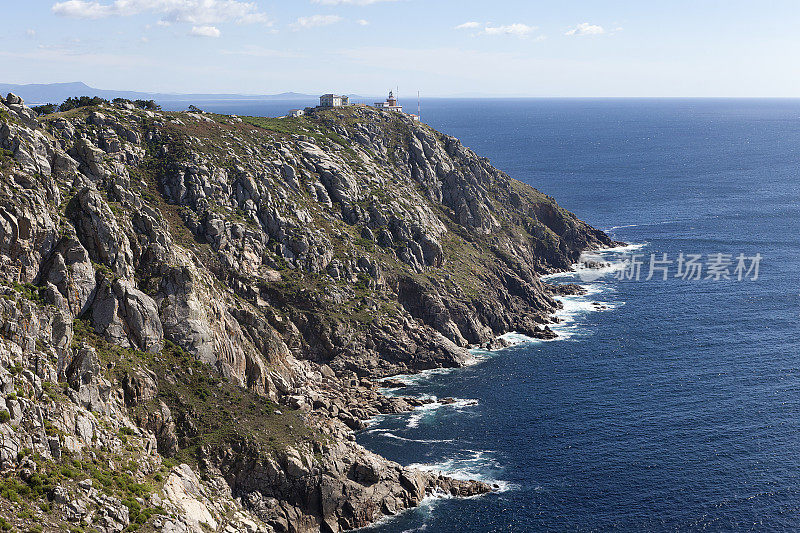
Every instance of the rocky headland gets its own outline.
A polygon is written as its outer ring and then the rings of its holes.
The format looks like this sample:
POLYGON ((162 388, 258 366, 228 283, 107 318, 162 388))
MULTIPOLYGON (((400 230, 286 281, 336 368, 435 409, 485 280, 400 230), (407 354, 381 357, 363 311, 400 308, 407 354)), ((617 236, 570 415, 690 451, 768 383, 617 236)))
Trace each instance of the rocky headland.
POLYGON ((419 399, 382 396, 379 381, 392 375, 467 364, 473 346, 496 347, 498 336, 511 331, 547 338, 558 291, 540 280, 540 275, 570 268, 583 250, 613 245, 609 238, 558 206, 553 199, 507 176, 455 139, 397 113, 359 107, 313 111, 303 117, 281 119, 151 111, 125 104, 88 106, 40 117, 10 93, 0 105, 0 529, 20 531, 287 531, 338 531, 356 528, 417 505, 428 495, 472 496, 492 491, 492 486, 405 468, 356 445, 353 434, 376 414, 404 412, 422 404, 419 399))

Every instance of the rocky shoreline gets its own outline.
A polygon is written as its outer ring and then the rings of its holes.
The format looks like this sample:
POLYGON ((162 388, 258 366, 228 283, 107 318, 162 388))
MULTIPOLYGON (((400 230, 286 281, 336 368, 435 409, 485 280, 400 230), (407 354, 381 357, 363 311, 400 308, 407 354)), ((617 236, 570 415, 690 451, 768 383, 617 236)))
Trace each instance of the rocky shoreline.
POLYGON ((359 528, 418 504, 428 495, 474 496, 492 491, 490 485, 404 468, 356 445, 353 435, 372 416, 413 410, 422 400, 380 395, 380 381, 395 375, 467 364, 471 347, 500 348, 508 331, 546 339, 556 336, 548 326, 559 305, 555 297, 577 289, 543 283, 540 275, 568 269, 586 249, 608 247, 615 243, 536 190, 506 176, 456 140, 399 114, 358 107, 317 111, 300 118, 281 119, 151 111, 118 101, 39 117, 13 94, 0 100, 0 512, 15 528, 58 531, 74 526, 99 531, 338 531, 359 528))

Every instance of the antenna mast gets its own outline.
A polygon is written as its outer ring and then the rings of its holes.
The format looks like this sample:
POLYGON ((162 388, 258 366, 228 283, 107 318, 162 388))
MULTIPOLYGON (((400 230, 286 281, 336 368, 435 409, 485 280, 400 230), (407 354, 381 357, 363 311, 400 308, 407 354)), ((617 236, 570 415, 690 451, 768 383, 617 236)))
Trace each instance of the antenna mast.
POLYGON ((420 92, 418 89, 418 112, 417 114, 419 118, 419 119, 421 123, 421 119, 420 102, 420 92))

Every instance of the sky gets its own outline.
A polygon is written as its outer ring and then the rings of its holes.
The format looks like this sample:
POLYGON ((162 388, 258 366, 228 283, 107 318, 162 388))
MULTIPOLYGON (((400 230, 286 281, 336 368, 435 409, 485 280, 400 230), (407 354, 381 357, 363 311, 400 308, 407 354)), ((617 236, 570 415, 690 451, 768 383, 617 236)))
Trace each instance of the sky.
POLYGON ((440 96, 626 97, 631 96, 800 96, 800 3, 796 0, 668 0, 490 0, 28 0, 21 2, 2 0, 0 6, 0 83, 44 83, 82 81, 96 88, 153 92, 270 94, 284 92, 378 95, 398 86, 401 94, 440 96))

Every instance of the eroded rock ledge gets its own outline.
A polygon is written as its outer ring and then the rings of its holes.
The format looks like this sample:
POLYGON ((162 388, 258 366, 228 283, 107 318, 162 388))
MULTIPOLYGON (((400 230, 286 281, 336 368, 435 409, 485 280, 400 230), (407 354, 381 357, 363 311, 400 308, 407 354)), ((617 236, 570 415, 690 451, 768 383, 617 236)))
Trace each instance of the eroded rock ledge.
POLYGON ((569 268, 584 249, 611 246, 611 240, 532 188, 508 177, 453 138, 397 114, 359 107, 313 112, 296 120, 186 113, 164 113, 101 105, 38 118, 17 96, 0 97, 0 376, 0 515, 19 529, 58 531, 74 525, 99 531, 338 531, 360 527, 418 504, 428 494, 467 496, 489 492, 492 486, 404 468, 356 445, 352 435, 373 415, 413 410, 421 400, 385 397, 377 391, 378 378, 467 362, 472 345, 494 346, 496 337, 511 330, 542 337, 553 336, 547 325, 558 303, 539 275, 569 268))

